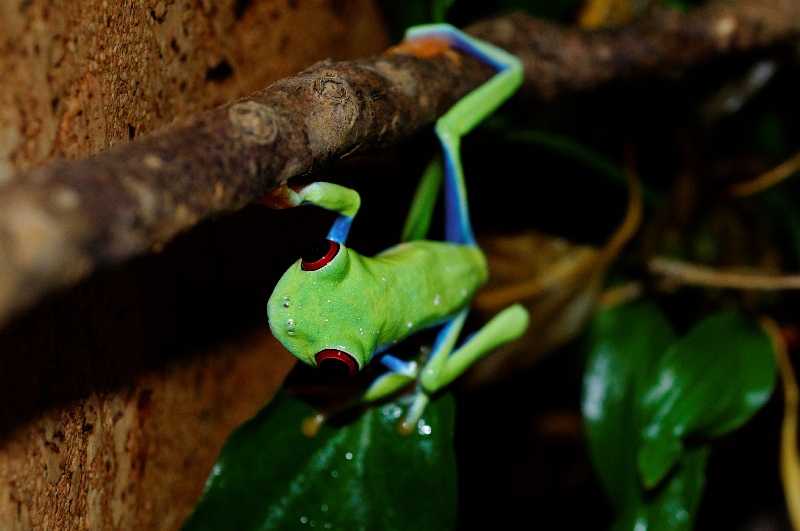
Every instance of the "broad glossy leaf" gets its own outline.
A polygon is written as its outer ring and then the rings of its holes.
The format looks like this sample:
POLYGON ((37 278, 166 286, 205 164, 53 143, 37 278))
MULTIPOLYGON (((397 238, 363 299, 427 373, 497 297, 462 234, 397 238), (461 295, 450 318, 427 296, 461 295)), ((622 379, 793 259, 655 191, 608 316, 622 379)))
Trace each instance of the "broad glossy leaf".
POLYGON ((206 488, 193 513, 184 525, 183 530, 257 530, 313 528, 318 529, 373 530, 444 529, 453 528, 456 512, 455 460, 452 448, 454 401, 450 395, 444 395, 429 405, 418 430, 408 436, 398 435, 396 429, 401 407, 393 403, 371 409, 343 427, 323 425, 315 437, 305 437, 300 430, 301 421, 317 413, 312 406, 282 390, 260 413, 234 431, 225 445, 207 481, 206 488))
POLYGON ((592 324, 588 340, 589 354, 584 380, 582 407, 591 454, 600 479, 613 505, 620 513, 637 507, 641 500, 636 459, 642 424, 637 406, 640 397, 658 360, 675 338, 675 334, 665 317, 653 303, 635 303, 598 312, 592 324))
MULTIPOLYGON (((651 491, 646 491, 640 486, 632 495, 624 511, 616 521, 613 527, 614 531, 688 531, 692 529, 695 518, 702 496, 705 483, 705 475, 709 452, 708 444, 688 451, 668 479, 657 488, 651 491)), ((638 477, 633 480, 638 485, 638 477)))
POLYGON ((776 364, 769 338, 755 322, 741 315, 725 313, 711 316, 692 328, 686 336, 671 346, 659 363, 649 388, 642 398, 642 405, 646 420, 643 431, 643 439, 638 458, 640 472, 646 486, 653 487, 663 480, 683 455, 686 440, 699 445, 743 425, 771 397, 776 377, 776 364))

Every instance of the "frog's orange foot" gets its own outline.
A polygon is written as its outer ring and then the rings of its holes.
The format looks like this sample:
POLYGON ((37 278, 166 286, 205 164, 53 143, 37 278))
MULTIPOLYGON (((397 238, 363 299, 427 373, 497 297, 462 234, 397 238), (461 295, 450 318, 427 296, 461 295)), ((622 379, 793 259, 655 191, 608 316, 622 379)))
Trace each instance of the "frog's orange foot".
POLYGON ((295 207, 299 205, 300 201, 297 195, 296 191, 300 187, 289 187, 285 182, 266 195, 256 201, 274 209, 283 209, 295 207))
POLYGON ((448 42, 444 38, 432 35, 431 36, 417 37, 413 39, 407 39, 395 46, 388 48, 385 53, 390 55, 406 53, 422 59, 426 59, 444 55, 456 64, 460 64, 461 60, 460 55, 454 51, 448 42))

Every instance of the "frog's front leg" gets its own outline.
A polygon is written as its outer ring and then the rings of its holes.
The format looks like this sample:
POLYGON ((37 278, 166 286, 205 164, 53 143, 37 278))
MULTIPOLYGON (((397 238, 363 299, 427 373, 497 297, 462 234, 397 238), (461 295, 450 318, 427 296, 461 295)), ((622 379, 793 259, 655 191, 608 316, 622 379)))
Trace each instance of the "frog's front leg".
POLYGON ((389 368, 389 372, 377 378, 361 397, 359 402, 368 403, 384 399, 392 395, 412 382, 417 381, 416 390, 413 395, 413 400, 398 428, 399 433, 406 435, 410 434, 430 400, 430 394, 436 391, 445 385, 429 385, 435 381, 439 381, 437 375, 445 369, 458 337, 462 330, 468 311, 466 307, 453 318, 443 325, 438 333, 429 357, 420 371, 416 361, 405 362, 390 355, 384 355, 381 360, 389 368))
POLYGON ((340 214, 333 224, 326 239, 340 243, 345 243, 353 220, 359 209, 361 202, 359 194, 355 190, 335 184, 326 182, 316 182, 303 186, 289 187, 284 183, 259 201, 272 208, 280 209, 297 207, 303 205, 314 205, 340 214))
POLYGON ((399 427, 399 431, 406 434, 411 432, 417 424, 432 395, 451 383, 482 358, 501 346, 520 337, 529 325, 529 313, 519 304, 515 304, 502 311, 468 339, 458 349, 453 350, 454 343, 462 327, 467 311, 464 311, 452 322, 454 326, 444 328, 436 343, 441 343, 440 348, 435 348, 430 359, 420 372, 418 388, 415 398, 399 427))
POLYGON ((417 379, 417 389, 413 396, 413 400, 398 428, 399 433, 409 434, 418 423, 431 396, 454 381, 479 360, 500 346, 516 339, 524 333, 529 323, 529 315, 522 305, 516 303, 502 311, 456 349, 455 344, 462 330, 469 310, 465 309, 443 326, 438 334, 429 358, 420 371, 416 362, 404 362, 391 357, 386 364, 391 370, 376 380, 362 396, 360 401, 365 403, 377 401, 392 395, 413 381, 417 379))

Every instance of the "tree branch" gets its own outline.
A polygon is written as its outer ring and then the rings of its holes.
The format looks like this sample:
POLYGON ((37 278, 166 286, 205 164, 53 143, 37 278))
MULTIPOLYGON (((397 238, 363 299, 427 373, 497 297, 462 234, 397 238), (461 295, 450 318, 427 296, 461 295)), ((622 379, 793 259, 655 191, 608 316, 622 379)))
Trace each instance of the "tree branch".
POLYGON ((613 80, 628 79, 649 75, 672 73, 722 54, 773 45, 796 37, 800 31, 800 4, 795 0, 735 0, 728 2, 714 2, 685 14, 672 10, 660 11, 641 23, 628 27, 590 32, 556 25, 518 13, 480 23, 465 30, 472 35, 488 41, 515 53, 524 64, 525 72, 524 94, 549 98, 565 91, 592 89, 613 80))
MULTIPOLYGON (((187 118, 155 134, 103 152, 86 160, 62 161, 24 173, 0 188, 0 325, 47 294, 78 281, 96 268, 115 264, 159 246, 200 221, 220 213, 240 208, 292 177, 302 175, 350 155, 386 149, 427 127, 458 99, 488 79, 492 72, 471 58, 447 54, 424 59, 404 54, 388 54, 369 59, 336 63, 322 62, 292 78, 284 79, 248 97, 187 118)), ((467 32, 508 49, 523 60, 526 71, 525 92, 546 99, 566 90, 589 89, 615 79, 658 73, 692 65, 722 53, 773 44, 798 35, 800 3, 794 0, 745 0, 721 6, 704 8, 685 15, 665 11, 645 24, 615 31, 583 32, 515 14, 468 27, 467 32)))

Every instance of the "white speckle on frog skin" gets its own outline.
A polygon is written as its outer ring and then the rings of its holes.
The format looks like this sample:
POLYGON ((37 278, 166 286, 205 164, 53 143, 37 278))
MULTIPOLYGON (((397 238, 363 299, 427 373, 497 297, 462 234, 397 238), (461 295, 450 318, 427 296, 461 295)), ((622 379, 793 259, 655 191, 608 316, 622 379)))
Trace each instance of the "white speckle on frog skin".
POLYGON ((461 291, 461 295, 464 297, 466 297, 468 292, 467 291, 466 289, 462 288, 461 291))
POLYGON ((360 334, 361 335, 365 334, 364 333, 363 328, 359 328, 360 334))
POLYGON ((440 305, 440 302, 441 298, 440 294, 437 294, 434 299, 433 304, 436 306, 440 305))
POLYGON ((413 323, 412 322, 408 322, 407 325, 408 328, 412 328, 413 327, 413 323))
POLYGON ((381 280, 384 282, 386 282, 386 278, 385 277, 381 277, 381 280))

